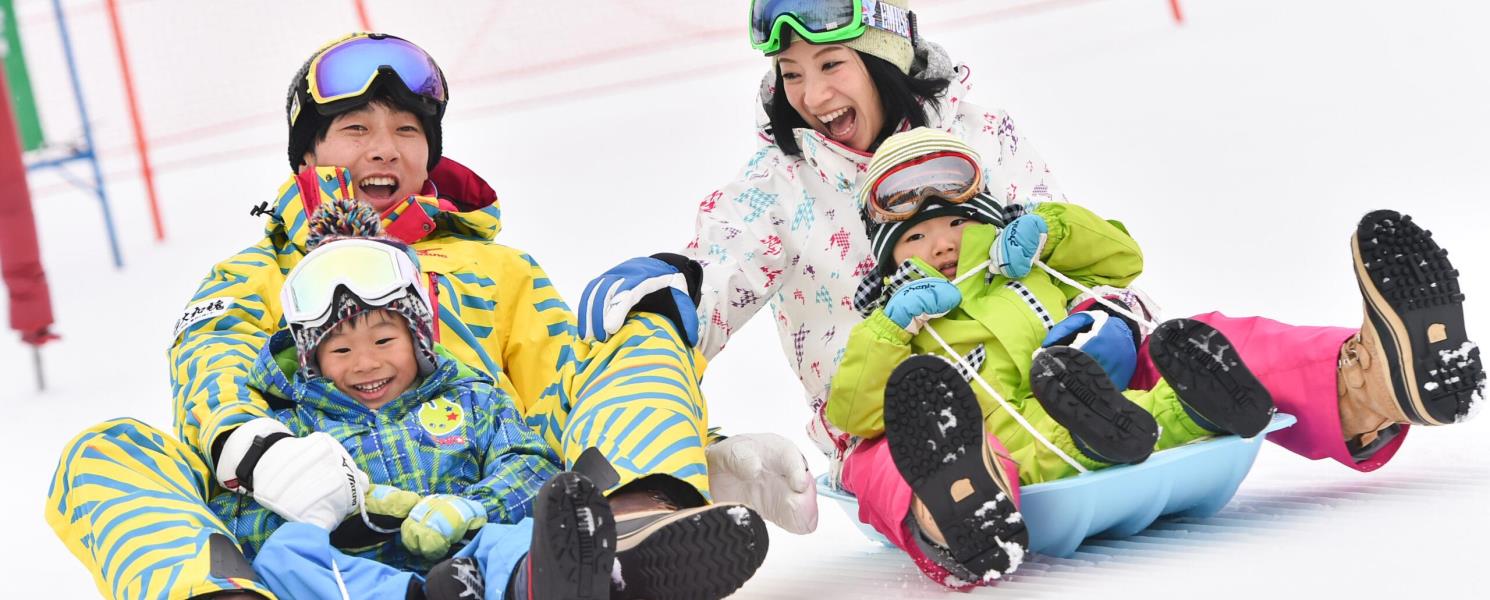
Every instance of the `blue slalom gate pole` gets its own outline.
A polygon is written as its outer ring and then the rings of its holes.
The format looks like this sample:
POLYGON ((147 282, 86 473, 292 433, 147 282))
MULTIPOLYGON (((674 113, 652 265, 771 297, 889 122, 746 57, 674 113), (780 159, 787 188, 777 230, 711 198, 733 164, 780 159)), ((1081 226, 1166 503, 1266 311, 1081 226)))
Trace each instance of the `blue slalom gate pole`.
POLYGON ((79 78, 64 12, 59 0, 52 0, 55 15, 69 72, 71 84, 82 125, 85 148, 68 159, 70 160, 85 159, 89 162, 93 176, 94 188, 102 211, 113 261, 116 268, 123 268, 123 263, 100 167, 98 162, 88 114, 79 78))

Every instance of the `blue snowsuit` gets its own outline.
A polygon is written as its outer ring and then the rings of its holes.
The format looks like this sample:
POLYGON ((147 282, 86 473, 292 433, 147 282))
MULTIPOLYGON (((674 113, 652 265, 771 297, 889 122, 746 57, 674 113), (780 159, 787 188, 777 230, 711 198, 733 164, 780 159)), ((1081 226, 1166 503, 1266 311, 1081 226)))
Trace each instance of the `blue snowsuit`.
MULTIPOLYGON (((286 330, 275 335, 260 353, 246 383, 268 400, 272 416, 299 437, 320 430, 339 440, 373 484, 385 484, 422 495, 454 493, 485 505, 489 524, 462 553, 477 556, 498 599, 513 568, 529 548, 532 504, 543 483, 559 470, 558 458, 550 446, 523 422, 510 399, 486 377, 453 359, 439 347, 435 371, 379 410, 372 411, 339 391, 325 378, 307 380, 299 374, 293 341, 286 330)), ((327 531, 313 525, 289 523, 248 496, 226 492, 214 496, 208 504, 226 524, 269 587, 283 598, 342 598, 341 585, 350 598, 403 598, 411 579, 434 565, 408 552, 396 538, 363 550, 343 552, 332 547, 327 531)))

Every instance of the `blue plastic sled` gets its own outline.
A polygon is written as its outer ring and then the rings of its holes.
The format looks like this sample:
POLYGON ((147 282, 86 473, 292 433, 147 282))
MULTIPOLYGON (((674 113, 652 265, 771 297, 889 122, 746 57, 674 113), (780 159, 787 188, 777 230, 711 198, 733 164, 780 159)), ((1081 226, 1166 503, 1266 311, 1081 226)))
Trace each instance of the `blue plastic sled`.
MULTIPOLYGON (((1215 514, 1230 501, 1255 460, 1264 436, 1245 439, 1228 435, 1155 453, 1144 463, 1098 470, 1074 477, 1021 488, 1021 510, 1028 527, 1031 551, 1059 557, 1072 555, 1084 539, 1095 536, 1124 537, 1140 532, 1162 516, 1203 518, 1215 514)), ((890 546, 888 539, 858 520, 858 503, 854 496, 829 484, 825 475, 818 478, 818 494, 835 500, 868 538, 890 546)), ((1277 413, 1264 432, 1278 431, 1297 422, 1292 415, 1277 413)))

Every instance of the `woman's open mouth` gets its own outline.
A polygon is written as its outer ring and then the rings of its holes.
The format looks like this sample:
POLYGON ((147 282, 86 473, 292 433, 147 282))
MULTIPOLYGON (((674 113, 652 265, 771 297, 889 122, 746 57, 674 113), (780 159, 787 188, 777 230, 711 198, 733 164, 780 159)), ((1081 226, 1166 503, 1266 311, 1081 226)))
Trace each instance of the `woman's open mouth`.
POLYGON ((856 131, 856 112, 853 108, 845 107, 817 117, 822 122, 828 136, 833 140, 847 145, 856 131))

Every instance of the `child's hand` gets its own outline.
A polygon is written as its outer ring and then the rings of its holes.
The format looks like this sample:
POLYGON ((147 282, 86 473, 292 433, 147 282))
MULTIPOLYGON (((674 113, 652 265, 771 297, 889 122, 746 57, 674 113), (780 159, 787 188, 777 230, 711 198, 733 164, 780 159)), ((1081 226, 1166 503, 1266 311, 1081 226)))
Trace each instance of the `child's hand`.
POLYGON ((1089 310, 1072 314, 1051 328, 1041 347, 1047 347, 1060 345, 1073 347, 1092 357, 1107 373, 1118 390, 1126 389, 1136 368, 1137 358, 1137 339, 1133 333, 1133 329, 1125 318, 1113 316, 1101 310, 1089 310))
POLYGON ((358 508, 358 494, 369 486, 367 475, 358 468, 340 442, 323 431, 296 438, 282 423, 262 416, 238 426, 229 433, 218 458, 214 473, 225 489, 250 495, 263 506, 289 521, 309 523, 331 530, 358 508))
POLYGON ((884 312, 889 319, 910 333, 915 334, 929 320, 946 314, 960 304, 961 295, 956 286, 946 279, 934 278, 923 278, 906 284, 897 289, 885 305, 884 312))
POLYGON ((466 537, 467 533, 478 530, 487 523, 486 510, 481 504, 463 497, 445 494, 425 496, 410 512, 401 527, 401 537, 403 545, 414 554, 429 560, 437 560, 445 557, 455 543, 466 537))
POLYGON ((330 541, 334 547, 351 552, 358 552, 371 549, 390 540, 400 531, 400 527, 411 511, 422 499, 421 495, 384 484, 373 484, 366 492, 363 505, 366 510, 366 519, 360 511, 355 511, 331 532, 330 541))
POLYGON ((1025 214, 1010 222, 1000 233, 990 250, 989 271, 1014 279, 1021 279, 1028 275, 1035 261, 1040 258, 1049 230, 1046 221, 1040 216, 1033 214, 1025 214))

